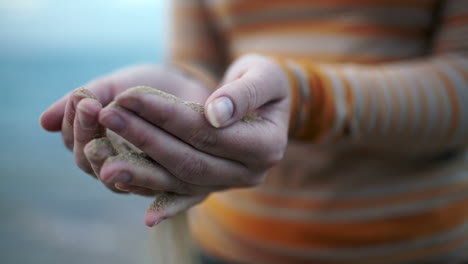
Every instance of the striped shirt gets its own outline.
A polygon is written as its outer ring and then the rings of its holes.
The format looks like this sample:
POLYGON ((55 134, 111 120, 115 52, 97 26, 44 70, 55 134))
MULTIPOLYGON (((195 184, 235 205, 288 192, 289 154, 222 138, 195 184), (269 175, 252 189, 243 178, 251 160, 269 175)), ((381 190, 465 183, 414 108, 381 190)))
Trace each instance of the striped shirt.
POLYGON ((468 142, 468 0, 172 0, 173 21, 171 59, 206 71, 219 78, 230 63, 243 54, 258 53, 276 58, 290 79, 292 99, 290 130, 291 138, 283 161, 270 171, 266 181, 256 188, 232 190, 213 194, 203 203, 191 211, 191 223, 194 236, 200 248, 211 255, 235 263, 454 263, 468 261, 468 156, 466 151, 468 142))

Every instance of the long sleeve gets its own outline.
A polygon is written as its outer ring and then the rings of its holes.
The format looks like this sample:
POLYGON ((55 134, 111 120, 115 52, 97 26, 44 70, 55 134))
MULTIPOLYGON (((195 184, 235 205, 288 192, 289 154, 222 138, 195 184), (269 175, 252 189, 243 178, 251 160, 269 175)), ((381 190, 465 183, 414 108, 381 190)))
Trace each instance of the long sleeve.
POLYGON ((282 64, 290 77, 292 89, 291 135, 298 139, 320 143, 325 142, 331 143, 344 142, 363 147, 388 149, 397 148, 404 151, 426 152, 437 152, 463 148, 468 142, 468 0, 448 0, 443 2, 433 35, 431 53, 424 58, 394 63, 364 64, 317 63, 310 60, 284 59, 282 64))
POLYGON ((206 7, 203 0, 171 0, 170 10, 171 16, 168 60, 184 70, 208 82, 212 83, 221 78, 226 66, 224 47, 222 38, 211 19, 209 11, 206 7))

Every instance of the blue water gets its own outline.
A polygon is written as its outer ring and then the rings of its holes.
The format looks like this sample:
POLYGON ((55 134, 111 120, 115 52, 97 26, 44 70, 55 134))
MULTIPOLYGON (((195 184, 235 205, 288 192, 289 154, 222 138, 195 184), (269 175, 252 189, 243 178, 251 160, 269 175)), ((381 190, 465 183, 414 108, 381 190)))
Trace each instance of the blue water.
MULTIPOLYGON (((100 45, 72 46, 62 46, 58 50, 41 38, 36 41, 42 45, 38 48, 34 39, 18 48, 12 45, 14 39, 3 39, 7 30, 10 38, 14 38, 13 30, 15 23, 0 25, 0 60, 0 145, 4 151, 0 151, 0 263, 148 263, 148 230, 143 223, 143 216, 150 199, 127 195, 117 195, 107 190, 96 180, 77 169, 71 154, 62 144, 60 134, 46 132, 39 127, 38 118, 44 109, 66 93, 84 84, 91 79, 130 64, 160 62, 163 55, 161 36, 155 31, 149 36, 115 45, 115 40, 100 40, 100 45)), ((148 10, 140 17, 134 15, 134 19, 149 28, 156 23, 158 16, 148 10)), ((2 16, 2 5, 10 0, 0 2, 0 21, 4 22, 2 16)), ((117 32, 124 38, 126 32, 117 32)), ((91 35, 100 35, 93 31, 91 35)), ((35 30, 32 23, 31 31, 35 30)))
POLYGON ((150 50, 135 52, 104 54, 97 52, 71 52, 67 54, 41 54, 26 57, 3 54, 0 66, 1 93, 0 98, 0 145, 4 149, 0 153, 0 175, 2 179, 0 198, 0 256, 8 263, 130 263, 136 259, 141 259, 147 247, 147 229, 143 224, 143 215, 150 200, 142 198, 112 194, 97 181, 76 168, 72 155, 62 146, 60 134, 44 132, 38 124, 38 117, 47 106, 67 92, 85 83, 92 78, 109 72, 125 65, 143 62, 157 62, 161 56, 150 50))

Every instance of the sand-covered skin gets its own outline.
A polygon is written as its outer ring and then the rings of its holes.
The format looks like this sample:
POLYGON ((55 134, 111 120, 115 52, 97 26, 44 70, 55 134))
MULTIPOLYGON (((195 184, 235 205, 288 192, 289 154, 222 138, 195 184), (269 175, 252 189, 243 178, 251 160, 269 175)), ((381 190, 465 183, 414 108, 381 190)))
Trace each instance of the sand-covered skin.
POLYGON ((107 137, 105 137, 101 138, 95 139, 93 144, 91 148, 89 148, 86 152, 86 157, 91 160, 101 160, 103 156, 102 153, 103 149, 105 153, 105 151, 109 151, 109 154, 113 156, 119 154, 113 146, 111 142, 107 137))
MULTIPOLYGON (((107 164, 117 160, 121 160, 139 166, 154 166, 156 162, 142 151, 129 142, 112 131, 107 129, 106 132, 106 137, 97 139, 95 146, 96 149, 89 153, 98 153, 100 146, 110 149, 114 155, 105 160, 107 164)), ((195 111, 201 115, 204 115, 204 106, 198 102, 185 101, 171 94, 146 86, 138 86, 129 89, 127 92, 132 92, 150 94, 159 96, 170 102, 184 105, 195 111)), ((155 195, 155 199, 148 209, 148 211, 159 211, 164 208, 166 208, 168 204, 176 200, 178 195, 173 193, 163 192, 162 191, 155 195)), ((76 94, 84 98, 96 99, 87 89, 82 87, 75 91, 76 94)), ((249 114, 240 120, 244 122, 262 121, 261 117, 255 114, 249 114)), ((110 104, 110 106, 119 108, 125 111, 129 111, 119 106, 116 100, 110 104)), ((92 156, 88 158, 96 158, 92 156)))
MULTIPOLYGON (((145 93, 157 95, 171 102, 175 103, 182 104, 201 114, 202 115, 204 115, 205 110, 203 105, 199 103, 190 101, 185 101, 173 95, 151 87, 145 86, 139 86, 128 89, 128 92, 145 93)), ((255 114, 249 114, 247 115, 241 119, 241 121, 246 122, 261 121, 262 119, 261 117, 255 114)))

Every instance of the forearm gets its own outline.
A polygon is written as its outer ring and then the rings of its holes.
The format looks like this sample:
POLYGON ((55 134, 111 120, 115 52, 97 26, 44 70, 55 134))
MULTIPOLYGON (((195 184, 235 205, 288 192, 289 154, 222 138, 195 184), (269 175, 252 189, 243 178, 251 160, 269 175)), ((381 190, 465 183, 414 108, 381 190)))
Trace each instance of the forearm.
POLYGON ((344 141, 354 145, 375 148, 400 148, 417 151, 440 151, 453 148, 462 148, 468 143, 468 77, 468 58, 460 55, 447 55, 414 61, 380 65, 322 64, 285 60, 283 69, 289 72, 294 97, 291 117, 291 135, 301 140, 332 143, 344 141))

